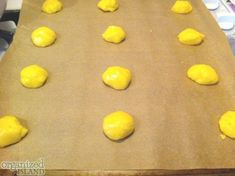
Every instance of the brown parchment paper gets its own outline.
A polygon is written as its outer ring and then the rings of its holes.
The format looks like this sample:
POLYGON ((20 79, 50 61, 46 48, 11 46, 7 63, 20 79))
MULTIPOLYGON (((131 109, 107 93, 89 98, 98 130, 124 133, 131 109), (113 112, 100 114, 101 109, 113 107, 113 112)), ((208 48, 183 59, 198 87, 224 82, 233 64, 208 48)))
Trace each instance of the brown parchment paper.
POLYGON ((19 143, 6 148, 0 149, 0 161, 33 161, 43 157, 47 169, 118 169, 122 170, 131 169, 181 169, 204 168, 235 168, 235 141, 228 138, 222 141, 218 127, 219 118, 226 110, 235 110, 235 62, 225 36, 200 0, 192 0, 193 12, 187 15, 174 14, 170 10, 175 0, 120 0, 120 9, 113 13, 105 13, 96 8, 97 0, 64 0, 64 9, 59 13, 52 15, 43 14, 40 10, 43 1, 24 0, 20 21, 14 41, 0 64, 0 115, 11 114, 16 115, 30 130, 29 134, 19 143), (121 142, 112 142, 102 134, 102 120, 105 115, 117 110, 122 110, 134 115, 136 123, 136 130, 132 136, 121 142), (107 66, 118 65, 131 69, 134 77, 129 88, 124 91, 117 91, 107 87, 102 83, 101 76, 107 66), (213 86, 200 86, 186 78, 186 70, 193 64, 198 63, 210 64, 216 69, 220 76, 220 84, 213 86), (22 68, 31 64, 38 64, 47 69, 50 75, 48 81, 42 88, 33 90, 24 88, 19 81, 19 74, 22 68), (46 25, 57 32, 58 38, 55 44, 46 48, 38 48, 33 45, 30 39, 31 33, 35 28, 46 25), (199 46, 186 46, 178 43, 176 35, 187 27, 192 27, 207 35, 204 43, 199 46), (127 33, 127 38, 123 43, 116 45, 103 41, 101 35, 107 27, 112 24, 122 26, 127 33))

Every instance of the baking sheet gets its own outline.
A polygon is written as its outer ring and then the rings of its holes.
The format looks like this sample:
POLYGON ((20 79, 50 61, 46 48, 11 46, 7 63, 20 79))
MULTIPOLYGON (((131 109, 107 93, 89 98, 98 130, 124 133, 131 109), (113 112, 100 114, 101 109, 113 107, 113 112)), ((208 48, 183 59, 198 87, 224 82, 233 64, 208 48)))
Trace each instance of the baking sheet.
POLYGON ((120 9, 113 13, 104 13, 96 8, 96 0, 83 1, 75 0, 64 0, 64 10, 57 14, 49 15, 40 12, 42 0, 33 1, 24 0, 20 21, 14 41, 0 65, 0 115, 13 114, 20 118, 30 131, 28 135, 19 143, 0 150, 0 161, 33 161, 43 157, 47 169, 76 169, 80 170, 109 169, 125 170, 130 169, 175 169, 210 168, 226 168, 235 167, 235 141, 228 138, 222 141, 218 127, 219 118, 226 110, 235 110, 235 62, 225 37, 201 1, 191 1, 194 9, 190 15, 180 15, 172 13, 170 9, 175 0, 120 0, 120 9), (112 142, 102 134, 102 120, 105 115, 117 110, 122 110, 134 115, 136 122, 136 129, 134 134, 122 142, 112 142), (119 65, 130 69, 134 77, 129 88, 124 91, 118 91, 108 88, 102 83, 101 75, 106 68, 113 65, 119 65), (203 63, 212 65, 220 75, 220 84, 213 86, 200 86, 186 78, 186 72, 191 64, 203 63), (33 90, 24 88, 19 82, 19 74, 22 68, 31 64, 38 64, 45 68, 49 71, 49 79, 43 88, 33 90), (43 25, 50 27, 57 32, 58 38, 55 44, 46 48, 36 48, 31 42, 30 37, 32 30, 43 25), (205 42, 199 46, 186 46, 178 43, 176 35, 186 27, 193 27, 206 35, 205 42), (127 39, 119 45, 103 42, 101 35, 106 27, 113 24, 123 26, 127 34, 127 39))

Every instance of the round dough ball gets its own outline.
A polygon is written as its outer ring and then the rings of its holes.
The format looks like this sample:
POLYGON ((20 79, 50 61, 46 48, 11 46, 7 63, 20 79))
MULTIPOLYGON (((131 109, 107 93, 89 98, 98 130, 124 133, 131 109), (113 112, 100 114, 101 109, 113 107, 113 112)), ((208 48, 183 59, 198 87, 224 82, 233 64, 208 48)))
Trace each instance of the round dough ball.
POLYGON ((199 32, 194 29, 190 28, 186 28, 188 29, 183 30, 178 36, 179 41, 183 44, 190 45, 198 45, 202 43, 205 37, 205 35, 203 35, 203 34, 199 32))
POLYGON ((49 14, 51 14, 61 11, 63 7, 63 4, 58 0, 45 0, 42 6, 41 10, 46 13, 49 14))
POLYGON ((116 111, 118 112, 114 112, 104 117, 103 124, 103 130, 105 135, 112 140, 120 140, 125 138, 131 134, 132 134, 135 128, 134 121, 133 117, 127 113, 122 111, 116 111))
POLYGON ((118 6, 118 1, 116 0, 100 0, 97 5, 98 7, 99 8, 104 11, 107 12, 112 12, 118 9, 119 5, 118 6))
POLYGON ((0 118, 0 147, 2 148, 18 142, 24 137, 25 137, 28 132, 28 129, 27 129, 21 125, 19 121, 16 117, 12 116, 4 116, 0 118))
POLYGON ((109 66, 103 74, 102 77, 104 83, 109 86, 113 88, 118 90, 122 90, 126 89, 129 85, 131 81, 131 72, 127 69, 122 67, 116 66, 111 66, 110 68, 109 66))
POLYGON ((56 34, 53 30, 49 28, 44 26, 45 27, 40 27, 32 32, 31 38, 33 43, 35 43, 33 44, 39 47, 46 47, 51 45, 55 42, 56 38, 56 34))
POLYGON ((193 8, 189 1, 185 0, 177 0, 173 6, 172 6, 171 10, 176 13, 183 14, 187 14, 191 12, 192 12, 193 8))
POLYGON ((106 30, 102 35, 103 39, 108 42, 115 43, 116 43, 116 44, 121 42, 126 38, 126 34, 124 30, 121 27, 117 26, 109 26, 106 30))
POLYGON ((203 64, 197 64, 195 65, 194 65, 188 69, 187 74, 188 78, 189 78, 199 84, 206 85, 210 85, 218 83, 219 79, 219 78, 215 70, 211 66, 203 64))
POLYGON ((235 111, 228 111, 222 115, 219 121, 219 125, 220 129, 223 133, 225 135, 231 138, 235 139, 235 111))
POLYGON ((21 82, 25 87, 30 88, 38 88, 42 86, 43 86, 46 81, 48 77, 48 72, 43 68, 37 65, 32 65, 25 67, 21 72, 21 82))

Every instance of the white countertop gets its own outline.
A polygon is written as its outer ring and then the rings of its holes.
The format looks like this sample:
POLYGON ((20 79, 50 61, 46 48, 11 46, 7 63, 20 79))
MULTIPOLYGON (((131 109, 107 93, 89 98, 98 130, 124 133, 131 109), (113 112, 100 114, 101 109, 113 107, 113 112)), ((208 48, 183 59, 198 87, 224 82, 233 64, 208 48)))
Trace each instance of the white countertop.
POLYGON ((22 5, 23 0, 8 0, 7 2, 7 6, 6 10, 20 10, 22 5))

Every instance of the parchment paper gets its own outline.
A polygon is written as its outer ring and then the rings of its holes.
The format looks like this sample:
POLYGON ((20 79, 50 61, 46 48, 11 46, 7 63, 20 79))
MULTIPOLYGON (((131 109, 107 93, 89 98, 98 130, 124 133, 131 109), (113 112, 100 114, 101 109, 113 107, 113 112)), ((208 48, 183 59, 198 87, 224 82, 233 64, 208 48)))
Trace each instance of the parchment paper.
POLYGON ((224 168, 235 167, 235 141, 228 138, 222 141, 217 121, 226 110, 235 110, 235 62, 227 42, 225 36, 200 0, 192 0, 193 12, 188 15, 173 14, 170 10, 175 0, 120 0, 120 9, 113 13, 104 13, 96 7, 97 0, 64 0, 64 9, 59 13, 52 15, 43 14, 40 10, 43 1, 24 0, 20 21, 14 41, 0 65, 0 115, 11 114, 20 118, 30 131, 28 135, 19 143, 6 148, 0 149, 0 161, 8 160, 15 161, 36 160, 43 157, 47 169, 118 169, 122 170, 131 169, 181 169, 204 168, 224 168), (135 117, 136 129, 132 136, 121 142, 112 142, 102 134, 102 120, 105 115, 117 110, 126 111, 135 117), (124 91, 117 91, 105 86, 102 82, 101 75, 107 67, 113 65, 119 65, 130 69, 133 75, 133 79, 129 88, 124 91), (19 83, 19 74, 22 68, 31 64, 37 64, 49 70, 49 79, 43 88, 33 90, 25 88, 19 83), (220 84, 213 86, 200 86, 190 80, 186 77, 186 71, 192 65, 199 63, 210 64, 216 69, 220 76, 220 84), (52 28, 57 32, 58 38, 55 44, 46 48, 38 48, 33 45, 30 38, 32 30, 44 25, 52 28), (207 35, 204 43, 199 46, 186 46, 179 43, 176 35, 187 27, 192 27, 207 35), (122 26, 127 33, 127 38, 123 43, 116 45, 103 41, 101 35, 108 26, 113 24, 122 26))

